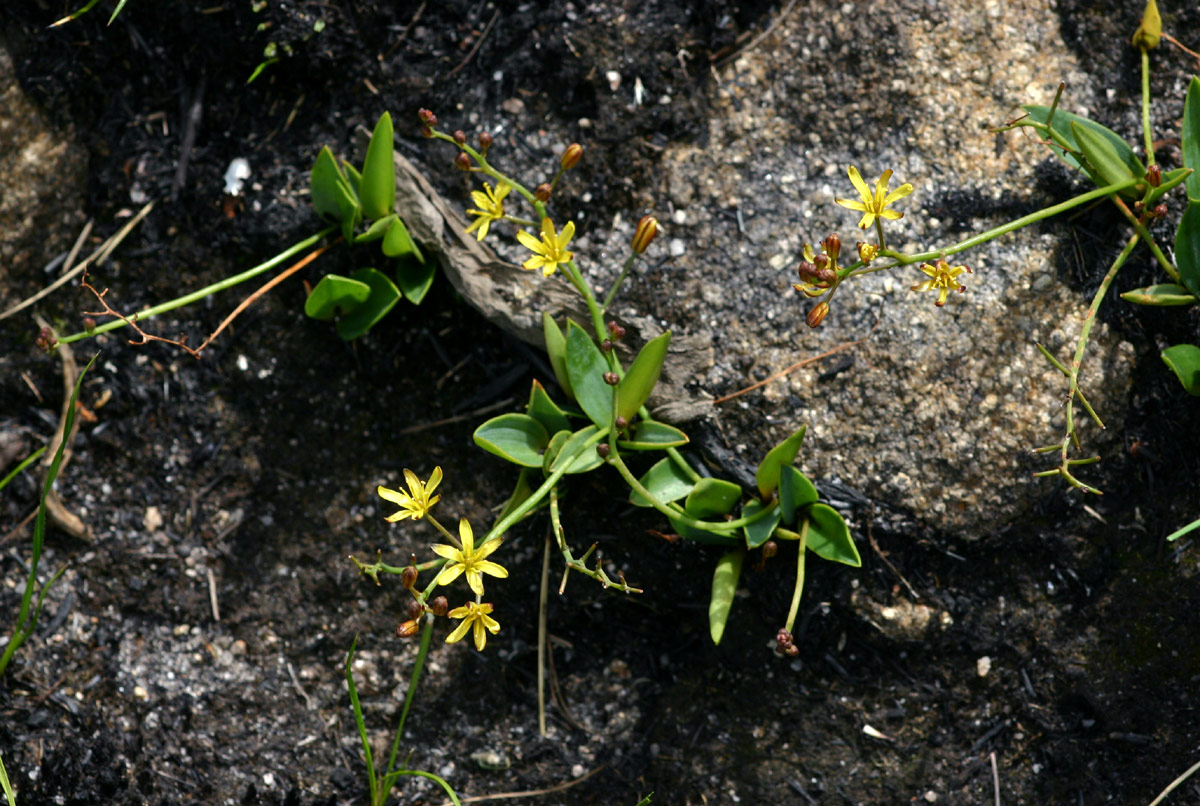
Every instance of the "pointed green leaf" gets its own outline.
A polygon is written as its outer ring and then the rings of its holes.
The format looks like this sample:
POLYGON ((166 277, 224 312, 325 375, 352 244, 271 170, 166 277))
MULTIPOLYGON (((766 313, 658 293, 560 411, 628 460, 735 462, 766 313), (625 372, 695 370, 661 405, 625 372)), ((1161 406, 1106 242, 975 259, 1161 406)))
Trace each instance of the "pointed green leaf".
POLYGON ((566 342, 566 368, 576 399, 590 419, 599 426, 609 428, 612 421, 612 405, 614 389, 604 381, 603 376, 610 368, 598 346, 577 323, 568 319, 566 342))
POLYGON ((796 512, 818 501, 819 496, 812 482, 802 473, 797 469, 789 464, 781 467, 781 473, 778 486, 781 511, 783 522, 790 525, 795 524, 796 512))
POLYGON ((764 501, 774 492, 778 485, 782 466, 792 466, 802 444, 806 430, 806 426, 801 426, 798 430, 770 450, 760 463, 756 471, 756 483, 761 497, 764 501))
POLYGON ((341 165, 345 178, 345 185, 353 197, 361 203, 361 194, 362 176, 351 162, 343 161, 341 165))
POLYGON ((378 120, 369 143, 363 166, 362 181, 360 195, 365 217, 372 220, 386 217, 392 212, 396 190, 395 167, 393 159, 394 137, 392 121, 389 112, 384 112, 378 120))
POLYGON ((421 263, 415 260, 411 256, 398 262, 396 268, 397 284, 406 298, 415 305, 420 305, 432 285, 436 271, 434 263, 421 263))
POLYGON ((383 316, 387 314, 400 298, 400 292, 390 279, 373 268, 366 268, 356 271, 351 278, 366 284, 371 289, 368 298, 352 311, 348 312, 337 324, 337 330, 340 337, 346 341, 357 339, 370 330, 383 316))
MULTIPOLYGON (((780 524, 782 516, 779 505, 774 505, 770 514, 742 528, 748 549, 755 549, 767 542, 780 524)), ((756 500, 750 500, 744 505, 742 513, 743 517, 748 517, 758 514, 763 508, 762 503, 756 500)))
POLYGON ((543 454, 542 468, 545 475, 549 475, 553 464, 562 448, 570 438, 572 434, 567 430, 562 430, 552 434, 549 442, 543 454))
POLYGON ((709 609, 709 617, 710 635, 715 645, 719 645, 725 629, 727 621, 736 593, 746 549, 738 548, 723 555, 719 561, 714 572, 709 609))
POLYGON ((394 218, 383 239, 382 250, 386 256, 396 258, 410 256, 420 263, 424 263, 425 259, 421 251, 411 236, 404 222, 398 218, 394 218))
MULTIPOLYGON (((533 478, 536 470, 524 466, 519 473, 514 489, 503 509, 497 517, 496 522, 502 521, 528 499, 534 492, 533 478)), ((524 517, 528 517, 540 508, 536 506, 531 508, 524 517)))
POLYGON ((1200 396, 1200 347, 1189 344, 1178 344, 1163 350, 1161 354, 1163 360, 1175 373, 1187 392, 1194 396, 1200 396))
MULTIPOLYGON (((1145 170, 1129 145, 1115 132, 1098 123, 1065 111, 1060 108, 1055 111, 1053 121, 1048 124, 1077 152, 1081 149, 1070 126, 1073 122, 1105 138, 1111 145, 1124 164, 1139 177, 1144 176, 1145 170)), ((1081 161, 1077 153, 1066 151, 1056 144, 1049 143, 1051 150, 1073 168, 1082 169, 1096 182, 1096 178, 1081 161)), ((1030 118, 1044 124, 1048 123, 1049 107, 1036 105, 1026 105, 1022 107, 1029 114, 1030 118)), ((1130 188, 1121 195, 1136 197, 1136 192, 1130 188)))
POLYGON ((1121 153, 1112 141, 1089 127, 1078 122, 1071 122, 1071 129, 1077 144, 1091 169, 1089 173, 1097 184, 1101 186, 1115 184, 1144 176, 1145 170, 1128 145, 1121 141, 1127 154, 1121 153), (1134 161, 1137 165, 1129 165, 1128 160, 1134 161))
MULTIPOLYGON (((690 477, 686 475, 670 457, 666 457, 651 467, 639 480, 642 486, 661 502, 666 503, 683 498, 690 493, 694 485, 690 477)), ((650 507, 651 503, 636 491, 631 491, 629 499, 633 505, 641 507, 650 507)))
POLYGON ((545 430, 537 420, 527 415, 516 413, 508 413, 491 419, 482 424, 474 433, 474 441, 481 448, 512 463, 526 467, 542 468, 542 452, 547 446, 549 438, 545 430))
POLYGON ((1193 76, 1189 84, 1184 107, 1184 114, 1181 132, 1183 160, 1184 167, 1193 169, 1193 173, 1187 178, 1187 194, 1190 199, 1200 201, 1200 78, 1193 76))
POLYGON ((1193 296, 1185 287, 1171 283, 1166 284, 1158 284, 1125 292, 1120 295, 1122 299, 1136 304, 1152 306, 1177 306, 1193 304, 1197 301, 1197 297, 1193 296))
POLYGON ((332 274, 324 276, 307 298, 305 304, 305 314, 312 319, 329 320, 339 313, 345 314, 355 309, 370 296, 371 288, 365 282, 337 275, 332 274))
POLYGON ((741 498, 742 490, 738 485, 728 481, 712 478, 704 478, 697 482, 685 501, 685 509, 688 514, 697 519, 707 518, 716 515, 724 515, 732 512, 741 498))
POLYGON ((341 221, 342 213, 340 184, 344 182, 344 178, 330 149, 325 145, 319 153, 310 177, 310 190, 313 207, 324 218, 341 221))
POLYGON ((1200 200, 1189 202, 1180 221, 1175 238, 1175 261, 1183 285, 1195 296, 1200 296, 1200 200))
POLYGON ((629 440, 618 440, 618 446, 625 449, 638 450, 657 450, 672 447, 677 447, 688 444, 689 439, 685 433, 678 429, 666 424, 655 421, 637 421, 632 427, 629 440))
POLYGON ((595 436, 599 429, 594 425, 589 425, 571 434, 568 440, 563 444, 550 468, 551 473, 561 468, 563 464, 569 461, 566 474, 576 474, 588 472, 600 466, 604 462, 597 452, 595 445, 585 448, 584 444, 595 436))
POLYGON ((807 539, 807 548, 825 559, 855 567, 861 567, 861 559, 844 520, 838 512, 826 504, 817 503, 812 505, 805 514, 809 524, 807 539))
POLYGON ((365 243, 375 241, 383 238, 391 225, 398 218, 393 214, 386 217, 374 221, 367 230, 355 236, 354 243, 365 243))
POLYGON ((560 387, 569 398, 573 400, 574 396, 566 366, 566 340, 560 328, 549 313, 543 312, 542 317, 545 346, 550 364, 560 387))
POLYGON ((554 434, 560 431, 570 431, 571 427, 566 415, 562 410, 550 397, 540 382, 534 379, 532 383, 529 400, 527 404, 526 413, 538 420, 546 429, 548 433, 554 434))
POLYGON ((658 380, 670 341, 671 332, 667 331, 644 345, 620 382, 618 389, 618 415, 631 422, 650 394, 658 380))

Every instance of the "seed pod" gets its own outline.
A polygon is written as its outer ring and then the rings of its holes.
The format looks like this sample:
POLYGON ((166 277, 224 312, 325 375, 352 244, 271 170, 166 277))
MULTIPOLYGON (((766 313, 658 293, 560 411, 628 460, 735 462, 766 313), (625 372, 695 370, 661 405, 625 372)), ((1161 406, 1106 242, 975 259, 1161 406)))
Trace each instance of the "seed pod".
POLYGON ((820 325, 829 312, 829 305, 827 301, 822 301, 809 311, 806 317, 806 322, 810 328, 815 328, 820 325))
POLYGON ((658 231, 658 223, 656 218, 651 215, 646 215, 640 219, 636 228, 632 241, 632 249, 637 254, 642 254, 654 239, 658 231))
POLYGON ((577 143, 571 143, 564 152, 560 161, 561 168, 564 170, 570 170, 578 164, 582 157, 583 153, 583 149, 581 145, 577 143))

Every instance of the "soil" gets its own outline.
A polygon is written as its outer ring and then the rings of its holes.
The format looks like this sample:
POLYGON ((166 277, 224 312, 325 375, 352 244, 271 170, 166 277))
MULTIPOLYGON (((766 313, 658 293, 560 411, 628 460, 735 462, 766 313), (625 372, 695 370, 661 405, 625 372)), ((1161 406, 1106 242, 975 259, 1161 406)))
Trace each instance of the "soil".
MULTIPOLYGON (((1163 534, 1194 515, 1198 408, 1158 364, 1155 343, 1195 332, 1195 321, 1137 312, 1116 323, 1143 355, 1126 433, 1130 451, 1103 463, 1107 494, 1084 510, 1050 487, 1038 518, 985 543, 873 528, 869 500, 847 510, 865 565, 857 571, 811 564, 793 660, 769 649, 791 594, 794 551, 750 568, 721 647, 711 646, 705 615, 715 549, 654 537, 667 523, 627 506, 617 477, 593 473, 571 486, 564 527, 578 549, 591 543, 644 594, 616 595, 579 576, 549 602, 549 628, 561 704, 548 707, 549 736, 537 732, 536 645, 545 517, 526 520, 503 547, 508 583, 488 587, 504 625, 483 653, 436 639, 403 743, 413 766, 444 775, 464 798, 575 785, 515 802, 630 805, 652 791, 654 804, 1145 803, 1194 762, 1200 727, 1191 690, 1200 675, 1200 592, 1194 543, 1164 544, 1163 534)), ((266 803, 366 803, 365 780, 341 667, 357 635, 356 678, 377 756, 389 743, 417 647, 395 635, 406 597, 394 579, 376 588, 345 559, 375 552, 398 565, 435 540, 427 524, 388 526, 374 486, 400 484, 402 468, 443 469, 441 519, 488 523, 513 482, 507 465, 473 446, 471 433, 485 415, 520 406, 544 359, 493 329, 439 279, 421 307, 401 304, 361 342, 343 344, 328 325, 302 316, 303 288, 294 280, 255 303, 198 361, 168 346, 130 346, 121 331, 75 346, 81 362, 101 350, 81 397, 96 419, 83 424, 58 492, 93 534, 87 543, 52 529, 40 574, 67 567, 49 595, 40 628, 0 684, 0 750, 21 804, 266 803)), ((769 25, 776 5, 735 2, 607 4, 293 2, 193 4, 132 0, 110 28, 105 8, 51 31, 60 3, 6 4, 0 15, 22 86, 59 127, 73 129, 89 155, 87 196, 73 204, 96 220, 96 243, 147 197, 159 205, 95 278, 127 312, 241 271, 315 230, 301 190, 320 145, 353 154, 353 130, 392 110, 400 150, 426 165, 447 196, 464 199, 467 183, 415 130, 415 109, 426 106, 468 128, 501 123, 516 154, 547 165, 555 143, 581 139, 590 150, 573 188, 599 221, 644 205, 656 144, 703 136, 708 67, 769 25), (603 91, 614 52, 625 76, 656 74, 679 102, 634 114, 603 91), (255 173, 233 218, 223 210, 221 175, 236 156, 249 158, 255 173), (182 183, 177 180, 190 111, 202 109, 182 183), (268 41, 285 55, 246 85, 268 41)), ((53 434, 61 401, 60 362, 35 350, 31 318, 0 322, 0 427, 35 447, 53 434)), ((6 489, 0 511, 0 614, 14 614, 26 574, 35 478, 26 473, 6 489)), ((155 321, 157 333, 204 338, 234 304, 226 295, 155 321)), ((71 287, 38 308, 67 332, 96 301, 71 287)), ((402 779, 397 802, 434 805, 446 799, 427 780, 402 779)), ((6 278, 5 304, 35 293, 46 280, 39 270, 6 278)), ((359 255, 341 248, 302 275, 352 271, 359 255)), ((1168 803, 1200 803, 1200 781, 1190 781, 1168 803)))

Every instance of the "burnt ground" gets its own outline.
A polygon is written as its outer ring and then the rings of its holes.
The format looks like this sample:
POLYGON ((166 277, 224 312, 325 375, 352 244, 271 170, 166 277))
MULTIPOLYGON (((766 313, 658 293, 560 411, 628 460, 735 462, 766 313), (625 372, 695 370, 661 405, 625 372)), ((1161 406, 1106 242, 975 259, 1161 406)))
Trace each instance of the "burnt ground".
MULTIPOLYGON (((1117 321, 1143 356, 1125 443, 1134 449, 1101 465, 1106 495, 1086 510, 1049 486, 1033 517, 988 542, 870 529, 870 511, 848 509, 865 563, 860 572, 810 565, 794 661, 767 649, 792 592, 788 551, 748 575, 723 646, 711 647, 705 617, 714 551, 647 535, 667 525, 629 507, 615 478, 595 473, 571 487, 565 527, 574 544, 598 541, 606 559, 647 592, 626 598, 576 578, 548 611, 563 707, 550 707, 550 737, 538 737, 535 692, 537 601, 545 518, 524 522, 504 549, 511 577, 493 596, 505 627, 484 653, 436 644, 405 741, 414 765, 444 774, 464 797, 542 789, 594 775, 568 789, 518 802, 632 804, 652 790, 655 803, 991 804, 996 781, 1004 804, 1146 803, 1193 762, 1200 735, 1192 691, 1200 671, 1195 547, 1161 540, 1195 506, 1198 408, 1162 370, 1153 347, 1185 338, 1196 321, 1144 313, 1117 321)), ((344 558, 381 548, 394 563, 433 540, 427 526, 388 527, 373 485, 399 483, 401 468, 444 468, 443 522, 462 514, 481 524, 507 495, 512 474, 470 441, 482 411, 515 409, 541 371, 539 358, 494 331, 440 280, 420 308, 402 304, 364 340, 350 346, 302 314, 303 288, 293 280, 257 303, 198 361, 162 345, 130 346, 118 333, 75 346, 80 359, 102 350, 82 394, 97 420, 83 425, 59 492, 95 535, 86 543, 52 530, 43 573, 67 564, 38 632, 0 684, 0 750, 23 803, 365 803, 365 783, 340 670, 354 635, 360 637, 357 675, 375 745, 384 744, 402 698, 415 647, 393 635, 405 602, 398 584, 370 585, 344 558)), ((97 240, 115 230, 135 191, 160 203, 97 278, 128 311, 244 269, 314 230, 312 214, 294 198, 321 143, 350 154, 352 129, 392 110, 402 153, 441 166, 405 123, 419 106, 506 127, 513 152, 539 162, 546 129, 590 144, 578 187, 600 220, 641 205, 656 147, 674 138, 702 138, 707 68, 779 12, 768 4, 657 2, 597 8, 580 4, 308 2, 192 5, 133 1, 110 29, 101 8, 69 27, 45 31, 60 5, 34 1, 0 11, 21 84, 57 126, 73 128, 88 157, 86 197, 71 204, 97 220, 97 240), (635 73, 659 75, 680 101, 636 116, 607 99, 598 55, 616 52, 635 73), (222 212, 221 177, 233 156, 251 159, 254 182, 235 218, 222 212), (175 182, 192 102, 203 109, 182 185, 175 182), (243 84, 269 40, 291 50, 252 85, 243 84)), ((34 446, 52 434, 61 400, 60 362, 37 352, 30 318, 0 323, 2 425, 34 446)), ((34 478, 24 475, 3 494, 0 613, 13 614, 27 567, 34 478)), ((233 304, 226 298, 160 319, 160 332, 202 338, 233 304)), ((72 287, 38 308, 69 332, 93 302, 72 287)), ((6 279, 6 304, 35 292, 45 281, 40 268, 6 279)), ((340 249, 301 276, 354 269, 355 255, 340 249)), ((404 781, 401 803, 443 803, 431 787, 404 781)), ((443 193, 461 199, 464 179, 434 171, 443 193)), ((1200 783, 1187 783, 1168 803, 1200 803, 1200 783)))

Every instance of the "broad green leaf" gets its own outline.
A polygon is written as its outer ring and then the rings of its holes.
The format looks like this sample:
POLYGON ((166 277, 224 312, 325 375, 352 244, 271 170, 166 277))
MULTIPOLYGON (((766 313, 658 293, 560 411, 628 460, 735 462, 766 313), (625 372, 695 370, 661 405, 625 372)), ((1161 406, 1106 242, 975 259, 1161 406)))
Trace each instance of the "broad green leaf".
POLYGON ((400 292, 390 279, 373 268, 364 268, 355 272, 351 278, 369 286, 370 290, 368 298, 352 311, 347 312, 337 323, 337 332, 344 341, 351 341, 360 337, 370 330, 383 316, 387 314, 400 298, 400 292))
POLYGON ((1137 162, 1136 166, 1129 165, 1117 148, 1109 139, 1089 127, 1078 122, 1072 122, 1071 127, 1075 140, 1092 170, 1089 172, 1094 180, 1101 186, 1115 184, 1144 176, 1145 170, 1129 148, 1122 142, 1128 152, 1125 156, 1137 162))
POLYGON ((382 251, 386 256, 394 258, 411 256, 417 261, 421 263, 425 262, 423 254, 412 238, 404 222, 400 218, 395 218, 390 225, 383 240, 382 251))
POLYGON ((791 525, 795 523, 796 512, 818 501, 819 496, 812 482, 802 473, 797 469, 789 464, 781 467, 781 474, 779 480, 779 496, 782 519, 784 523, 791 525))
POLYGON ((1168 283, 1169 284, 1158 284, 1125 292, 1120 295, 1122 299, 1137 304, 1153 306, 1177 306, 1193 304, 1197 301, 1197 297, 1193 296, 1186 288, 1180 285, 1168 283))
POLYGON ((419 305, 423 300, 432 285, 436 271, 435 263, 421 263, 410 256, 397 262, 396 271, 397 284, 406 298, 415 305, 419 305))
POLYGON ((389 113, 385 111, 378 120, 369 143, 363 167, 360 197, 365 217, 372 220, 386 217, 392 212, 396 192, 395 165, 393 160, 394 138, 392 121, 389 113))
MULTIPOLYGON (((1108 140, 1124 164, 1137 176, 1144 176, 1145 169, 1134 154, 1132 148, 1118 134, 1098 123, 1056 108, 1052 123, 1048 121, 1049 107, 1036 105, 1026 105, 1022 107, 1029 115, 1031 119, 1044 124, 1048 123, 1055 132, 1062 136, 1072 149, 1080 150, 1071 127, 1072 122, 1091 130, 1108 140)), ((1095 182, 1095 178, 1081 162, 1077 154, 1064 150, 1056 144, 1049 143, 1051 150, 1073 168, 1084 170, 1095 182)), ((1129 197, 1137 197, 1136 190, 1130 189, 1121 194, 1129 197)))
POLYGON ((1189 202, 1178 227, 1175 238, 1175 262, 1183 284, 1194 296, 1200 296, 1200 200, 1189 202))
POLYGON ((594 425, 589 425, 571 434, 567 441, 563 444, 550 468, 551 473, 561 468, 564 462, 571 461, 566 470, 566 474, 576 474, 588 472, 600 466, 603 462, 596 449, 596 445, 583 449, 584 444, 595 436, 598 431, 598 427, 594 425), (582 453, 579 452, 582 447, 582 453))
POLYGON ((1194 396, 1200 396, 1200 347, 1189 344, 1178 344, 1163 350, 1161 354, 1163 360, 1175 373, 1187 392, 1194 396))
MULTIPOLYGON (((642 486, 661 502, 666 503, 683 498, 691 492, 695 482, 669 457, 665 457, 651 467, 639 480, 642 486)), ((635 491, 631 491, 629 500, 633 505, 641 507, 650 507, 652 503, 635 491)))
POLYGON ((1193 169, 1193 173, 1187 179, 1187 194, 1190 199, 1200 201, 1200 78, 1193 76, 1189 84, 1184 107, 1184 114, 1181 132, 1183 161, 1185 167, 1193 169))
POLYGON ((311 173, 310 188, 312 205, 320 216, 330 219, 340 221, 342 216, 341 195, 340 183, 344 182, 344 178, 330 149, 326 145, 320 151, 311 173))
POLYGON ((550 397, 540 382, 534 379, 532 383, 529 401, 525 412, 539 421, 546 429, 548 433, 554 434, 560 431, 570 431, 571 427, 566 415, 550 397))
POLYGON ((329 320, 339 313, 349 313, 367 300, 371 292, 371 287, 364 282, 334 274, 329 274, 322 278, 307 298, 305 304, 305 314, 312 319, 329 320))
POLYGON ((603 376, 610 368, 599 348, 583 328, 573 321, 568 320, 566 342, 566 368, 576 399, 590 419, 599 426, 607 428, 612 424, 612 406, 614 388, 605 383, 603 376))
MULTIPOLYGON (((523 467, 519 473, 514 489, 503 509, 496 518, 497 522, 501 521, 527 500, 534 492, 533 478, 536 471, 530 468, 523 467)), ((539 507, 535 506, 523 517, 527 517, 537 511, 539 507)))
POLYGON ((671 332, 667 331, 644 345, 618 385, 618 415, 631 422, 650 394, 658 380, 671 338, 671 332))
POLYGON ((629 439, 618 441, 618 447, 634 450, 649 450, 664 449, 670 447, 677 447, 688 444, 689 439, 685 433, 678 429, 666 424, 655 421, 637 421, 632 427, 629 439))
MULTIPOLYGON (((755 549, 767 542, 780 524, 781 520, 781 513, 779 505, 774 505, 770 514, 742 528, 748 549, 755 549)), ((748 517, 758 514, 763 508, 762 503, 756 500, 750 500, 744 505, 742 513, 743 517, 748 517)))
POLYGON ((806 430, 806 426, 801 426, 798 430, 770 450, 761 462, 756 470, 756 483, 761 497, 764 501, 774 492, 778 485, 782 466, 792 466, 802 444, 806 430))
POLYGON ((712 478, 704 478, 697 482, 685 501, 685 511, 694 518, 700 519, 732 513, 741 497, 742 491, 738 485, 728 481, 712 478))
POLYGON ((567 430, 562 430, 552 434, 549 442, 543 454, 542 468, 545 475, 549 475, 553 464, 562 448, 570 438, 572 434, 567 430))
POLYGON ((526 467, 542 468, 542 452, 549 442, 549 438, 543 426, 535 419, 527 415, 516 413, 507 413, 491 419, 482 424, 474 433, 474 441, 481 448, 512 463, 526 467))
POLYGON ((745 548, 738 548, 723 555, 719 561, 714 572, 709 609, 709 617, 710 635, 715 645, 719 645, 723 635, 739 581, 745 553, 745 548))
POLYGON ((543 312, 542 317, 545 345, 549 361, 558 383, 568 397, 573 400, 574 396, 566 366, 566 340, 560 328, 549 313, 543 312))
POLYGON ((861 567, 861 559, 844 520, 838 512, 826 504, 817 503, 812 505, 805 514, 809 524, 807 539, 807 548, 825 559, 855 567, 861 567))
POLYGON ((355 236, 354 243, 365 243, 375 241, 383 238, 392 224, 398 217, 394 214, 382 218, 374 221, 367 230, 355 236))

